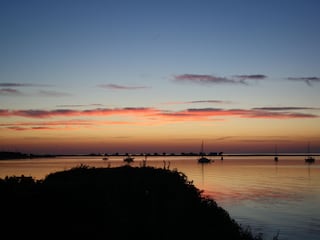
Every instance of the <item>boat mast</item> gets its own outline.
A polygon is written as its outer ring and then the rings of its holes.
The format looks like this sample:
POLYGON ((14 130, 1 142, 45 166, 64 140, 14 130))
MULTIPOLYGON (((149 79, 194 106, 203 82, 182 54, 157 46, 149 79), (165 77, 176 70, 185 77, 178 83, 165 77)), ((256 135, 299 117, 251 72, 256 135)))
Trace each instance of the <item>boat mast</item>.
POLYGON ((307 156, 310 156, 310 142, 308 142, 307 149, 307 156))
POLYGON ((204 156, 204 141, 202 139, 201 149, 201 153, 200 151, 201 156, 204 156))

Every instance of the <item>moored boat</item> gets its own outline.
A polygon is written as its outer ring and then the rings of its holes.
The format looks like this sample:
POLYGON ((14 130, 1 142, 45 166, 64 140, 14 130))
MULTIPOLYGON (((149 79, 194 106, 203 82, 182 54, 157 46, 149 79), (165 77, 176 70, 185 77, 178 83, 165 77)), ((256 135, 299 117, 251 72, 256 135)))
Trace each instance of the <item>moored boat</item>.
POLYGON ((277 146, 276 144, 275 148, 275 152, 274 161, 277 162, 278 162, 279 158, 278 159, 277 146))
POLYGON ((305 159, 305 162, 308 163, 314 163, 315 162, 315 158, 310 155, 310 143, 308 143, 308 153, 305 159))
POLYGON ((305 159, 305 162, 308 163, 314 163, 315 162, 315 158, 311 156, 307 156, 305 159))
POLYGON ((206 157, 204 151, 204 142, 202 141, 200 154, 200 158, 198 158, 198 163, 210 163, 215 161, 211 159, 206 157))
POLYGON ((124 157, 123 161, 129 163, 130 163, 134 161, 134 157, 133 157, 129 155, 125 156, 127 157, 124 157))

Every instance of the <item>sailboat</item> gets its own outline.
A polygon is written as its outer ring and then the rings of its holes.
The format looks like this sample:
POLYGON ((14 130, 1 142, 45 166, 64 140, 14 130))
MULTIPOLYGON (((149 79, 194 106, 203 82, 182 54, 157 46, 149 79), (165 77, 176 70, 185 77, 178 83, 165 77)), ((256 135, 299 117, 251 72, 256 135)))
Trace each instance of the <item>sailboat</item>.
POLYGON ((214 161, 215 160, 210 159, 206 157, 205 158, 204 149, 204 142, 202 141, 201 147, 200 158, 198 158, 198 163, 210 163, 214 161))
POLYGON ((134 157, 133 157, 130 155, 128 153, 126 157, 124 157, 123 161, 129 163, 133 162, 134 161, 134 157))
POLYGON ((310 143, 308 143, 308 154, 305 159, 305 162, 308 163, 314 163, 315 162, 315 158, 310 155, 310 143))
POLYGON ((280 160, 278 159, 277 150, 277 144, 275 147, 275 154, 274 161, 278 162, 276 161, 280 160))

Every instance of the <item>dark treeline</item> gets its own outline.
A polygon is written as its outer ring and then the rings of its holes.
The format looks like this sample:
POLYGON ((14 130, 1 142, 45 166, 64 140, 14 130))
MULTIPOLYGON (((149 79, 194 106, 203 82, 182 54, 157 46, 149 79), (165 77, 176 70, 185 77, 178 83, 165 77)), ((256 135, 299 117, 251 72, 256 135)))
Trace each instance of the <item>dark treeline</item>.
POLYGON ((0 160, 15 159, 24 159, 29 158, 30 155, 28 154, 17 152, 10 152, 2 151, 4 152, 0 152, 0 160))
POLYGON ((29 159, 38 158, 51 157, 55 157, 55 155, 45 154, 39 155, 33 154, 29 154, 18 152, 1 151, 0 154, 0 160, 20 159, 29 159))
POLYGON ((201 191, 194 186, 183 173, 166 168, 140 167, 134 167, 126 166, 114 168, 95 168, 82 165, 69 170, 53 173, 41 180, 36 180, 28 176, 13 176, 0 179, 1 229, 1 234, 9 239, 149 239, 220 239, 244 240, 263 239, 260 235, 254 236, 248 228, 244 228, 231 218, 225 210, 217 205, 215 201, 202 195, 201 191))

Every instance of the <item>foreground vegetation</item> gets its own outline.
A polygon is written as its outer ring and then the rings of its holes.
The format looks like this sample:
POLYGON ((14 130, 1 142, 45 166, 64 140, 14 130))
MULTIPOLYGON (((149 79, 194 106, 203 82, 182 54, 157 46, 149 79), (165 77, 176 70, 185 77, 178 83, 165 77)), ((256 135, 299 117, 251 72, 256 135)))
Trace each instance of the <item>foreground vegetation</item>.
POLYGON ((249 229, 245 229, 232 219, 226 211, 217 205, 215 201, 202 195, 200 191, 191 183, 183 173, 164 168, 142 167, 93 168, 84 165, 68 170, 50 174, 45 179, 36 181, 31 177, 8 177, 0 180, 0 202, 3 209, 1 213, 1 234, 9 239, 149 239, 212 239, 253 240, 261 239, 261 236, 253 236, 249 229))

